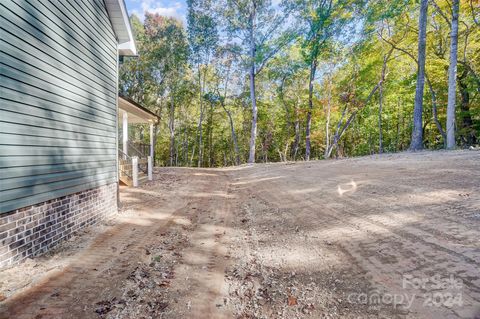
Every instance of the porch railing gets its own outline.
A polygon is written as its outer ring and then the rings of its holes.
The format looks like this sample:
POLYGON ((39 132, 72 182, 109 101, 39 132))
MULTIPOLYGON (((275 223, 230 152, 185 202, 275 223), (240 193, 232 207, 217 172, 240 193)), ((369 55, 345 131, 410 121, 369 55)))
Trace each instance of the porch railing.
POLYGON ((133 179, 133 174, 132 159, 129 155, 125 154, 122 150, 118 149, 119 169, 119 173, 120 177, 126 177, 132 179, 133 179))
POLYGON ((148 180, 152 180, 152 164, 150 156, 146 157, 140 158, 136 156, 130 156, 124 153, 122 150, 118 149, 119 169, 119 178, 126 178, 132 181, 133 186, 137 188, 140 175, 139 177, 139 171, 141 171, 148 176, 148 180))
MULTIPOLYGON (((141 158, 143 157, 148 158, 146 157, 150 155, 150 144, 148 144, 136 141, 132 141, 128 140, 127 143, 127 153, 131 156, 137 156, 141 158)), ((121 132, 118 139, 118 148, 123 150, 122 134, 121 132)))
POLYGON ((135 149, 139 154, 139 157, 145 157, 145 158, 150 155, 150 146, 149 144, 135 141, 133 141, 128 145, 135 149))

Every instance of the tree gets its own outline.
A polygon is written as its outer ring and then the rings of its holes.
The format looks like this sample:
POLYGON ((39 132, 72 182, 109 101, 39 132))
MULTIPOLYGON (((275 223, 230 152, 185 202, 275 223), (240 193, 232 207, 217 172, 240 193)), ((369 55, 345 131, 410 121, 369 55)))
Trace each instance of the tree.
POLYGON ((379 117, 378 121, 379 137, 379 153, 383 153, 383 145, 382 124, 382 120, 383 100, 383 93, 384 83, 386 72, 386 70, 388 55, 385 55, 383 59, 384 61, 380 80, 379 85, 379 117))
POLYGON ((198 93, 200 113, 199 117, 197 130, 198 146, 198 167, 202 166, 203 160, 203 131, 202 126, 205 110, 204 103, 204 99, 206 80, 209 69, 210 60, 216 49, 218 41, 218 34, 215 20, 211 15, 211 3, 207 0, 187 0, 188 12, 188 38, 192 54, 192 63, 196 66, 197 70, 198 87, 199 87, 198 93))
POLYGON ((326 151, 326 158, 330 157, 334 148, 337 148, 340 140, 349 126, 350 126, 357 116, 359 112, 367 106, 374 95, 379 88, 382 87, 385 80, 387 64, 389 61, 393 51, 393 48, 391 48, 388 53, 384 56, 380 79, 377 84, 373 87, 368 95, 364 101, 357 101, 356 98, 349 95, 343 98, 345 103, 340 119, 337 125, 333 140, 329 147, 326 151), (343 121, 347 113, 348 108, 348 104, 353 104, 356 108, 344 122, 343 121))
POLYGON ((232 71, 234 67, 235 63, 235 56, 230 52, 224 48, 220 48, 217 54, 216 67, 216 74, 217 80, 215 89, 218 101, 227 115, 230 129, 234 152, 234 161, 235 165, 240 165, 240 153, 238 143, 237 135, 235 131, 235 127, 233 118, 231 110, 227 106, 227 102, 229 99, 229 86, 231 81, 232 71))
POLYGON ((304 57, 306 62, 309 67, 308 90, 308 107, 306 125, 305 129, 306 141, 305 159, 308 161, 310 159, 311 139, 311 127, 313 104, 313 94, 314 84, 318 63, 318 59, 322 49, 330 38, 334 35, 335 25, 332 15, 332 11, 343 4, 342 1, 325 0, 313 0, 303 1, 296 1, 296 7, 303 22, 307 25, 302 43, 304 57))
POLYGON ((243 60, 244 64, 248 71, 250 95, 250 99, 252 111, 251 130, 249 146, 249 152, 248 163, 254 163, 256 146, 258 111, 257 106, 256 83, 256 78, 266 65, 269 60, 275 56, 292 38, 288 32, 280 32, 288 15, 288 11, 281 14, 273 8, 270 0, 227 0, 224 2, 220 2, 219 12, 221 12, 225 23, 225 30, 230 37, 231 42, 236 43, 232 47, 233 51, 243 60))
MULTIPOLYGON (((122 65, 120 73, 120 92, 123 92, 154 111, 157 115, 161 116, 163 106, 168 106, 170 137, 170 164, 174 165, 175 153, 175 125, 174 121, 175 111, 175 102, 179 97, 177 90, 181 88, 188 54, 188 48, 185 34, 181 22, 173 18, 164 17, 157 14, 146 13, 143 29, 140 20, 133 15, 131 19, 139 49, 140 58, 127 61, 122 65)), ((157 126, 154 131, 157 132, 157 126)))
POLYGON ((411 150, 419 150, 423 149, 423 96, 425 77, 426 44, 427 15, 428 11, 428 0, 421 0, 420 8, 418 40, 418 66, 414 108, 413 121, 413 126, 410 147, 411 150))
POLYGON ((446 133, 447 137, 447 149, 455 149, 456 145, 455 138, 455 119, 456 89, 457 67, 458 36, 458 27, 459 5, 459 0, 453 0, 452 7, 451 35, 450 37, 451 41, 450 48, 450 61, 449 65, 448 78, 448 94, 447 117, 446 133))

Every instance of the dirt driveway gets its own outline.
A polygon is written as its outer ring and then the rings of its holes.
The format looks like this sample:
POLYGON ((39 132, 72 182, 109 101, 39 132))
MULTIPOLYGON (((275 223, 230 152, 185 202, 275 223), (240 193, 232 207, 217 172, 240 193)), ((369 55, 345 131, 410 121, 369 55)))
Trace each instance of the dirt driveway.
POLYGON ((263 164, 224 169, 164 168, 155 172, 156 181, 137 189, 125 188, 121 191, 122 209, 119 216, 63 245, 56 252, 0 273, 1 294, 7 298, 0 305, 0 318, 480 318, 480 153, 476 151, 386 155, 343 160, 296 163, 263 164))

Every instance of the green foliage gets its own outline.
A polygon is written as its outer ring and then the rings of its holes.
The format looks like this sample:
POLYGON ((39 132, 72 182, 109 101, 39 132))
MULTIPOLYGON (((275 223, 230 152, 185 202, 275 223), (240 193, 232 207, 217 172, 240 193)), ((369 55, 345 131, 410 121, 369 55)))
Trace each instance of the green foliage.
POLYGON ((210 14, 212 6, 209 0, 187 0, 188 12, 188 29, 187 27, 188 35, 188 40, 190 44, 192 52, 192 57, 195 62, 199 62, 211 55, 216 49, 218 41, 218 33, 215 18, 210 14))
MULTIPOLYGON (((351 120, 333 149, 332 156, 358 156, 379 152, 380 120, 384 152, 406 151, 410 143, 416 79, 418 1, 308 0, 283 0, 279 6, 267 0, 188 0, 188 25, 186 29, 176 19, 147 14, 143 23, 133 15, 131 19, 140 57, 126 60, 121 67, 120 91, 148 107, 162 117, 157 136, 157 164, 169 166, 172 149, 170 130, 172 119, 174 124, 173 165, 194 166, 214 166, 235 165, 237 153, 241 163, 247 162, 252 114, 250 103, 248 67, 255 63, 258 112, 258 141, 256 147, 257 161, 299 160, 305 158, 305 131, 308 109, 310 64, 315 59, 318 64, 313 86, 311 148, 311 158, 321 159, 349 119, 351 120), (251 33, 252 22, 255 26, 255 51, 252 58, 251 33), (379 88, 380 82, 383 94, 381 115, 379 88), (386 58, 385 79, 381 82, 383 66, 386 58), (175 112, 171 116, 170 107, 173 100, 175 112)), ((435 0, 429 6, 427 36, 426 83, 424 98, 424 144, 431 149, 443 149, 444 142, 436 123, 445 128, 447 99, 451 9, 448 0, 435 0)), ((479 12, 466 1, 461 1, 457 82, 457 142, 463 147, 477 144, 480 137, 480 39, 479 12)))

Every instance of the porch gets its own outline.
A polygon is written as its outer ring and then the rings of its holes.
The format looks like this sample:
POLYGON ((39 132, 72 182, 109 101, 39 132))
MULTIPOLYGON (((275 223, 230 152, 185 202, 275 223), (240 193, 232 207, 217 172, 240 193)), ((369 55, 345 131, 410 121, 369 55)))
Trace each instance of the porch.
POLYGON ((118 155, 119 182, 128 186, 136 187, 147 180, 153 180, 154 150, 153 140, 154 132, 154 125, 159 120, 158 116, 134 101, 127 97, 119 96, 118 105, 119 109, 118 116, 119 129, 118 136, 119 136, 118 155), (149 130, 149 143, 145 143, 144 138, 145 130, 149 130))

